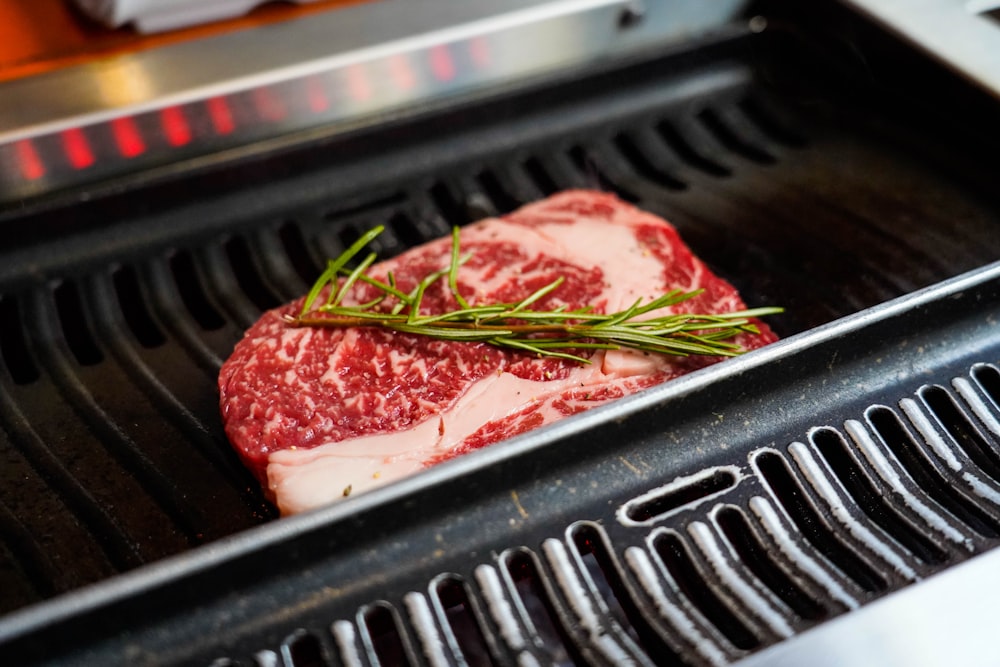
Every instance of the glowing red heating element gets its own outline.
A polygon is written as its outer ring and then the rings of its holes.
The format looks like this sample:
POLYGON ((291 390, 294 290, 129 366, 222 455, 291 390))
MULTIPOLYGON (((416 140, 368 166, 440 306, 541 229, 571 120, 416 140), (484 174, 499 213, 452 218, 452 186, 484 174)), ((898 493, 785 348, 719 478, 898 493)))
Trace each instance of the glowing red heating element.
POLYGON ((226 100, 224 97, 216 97, 209 99, 206 103, 213 128, 218 135, 225 135, 231 133, 235 128, 235 122, 232 113, 226 100))
POLYGON ((33 143, 29 140, 25 139, 17 142, 15 145, 16 154, 21 174, 26 180, 36 180, 44 177, 46 172, 45 167, 33 143))
POLYGON ((430 49, 430 62, 433 75, 440 81, 449 81, 454 78, 456 71, 454 62, 450 53, 446 45, 438 45, 430 49))
POLYGON ((133 117, 122 117, 111 121, 112 130, 119 152, 123 157, 130 158, 140 155, 147 149, 133 117))
POLYGON ((346 71, 348 92, 352 99, 361 102, 369 100, 372 95, 372 90, 364 68, 360 65, 352 65, 346 71))
POLYGON ((406 91, 412 90, 416 84, 416 79, 410 62, 407 56, 403 54, 396 54, 389 59, 388 64, 391 75, 393 80, 399 89, 406 91))
POLYGON ((179 107, 175 106, 163 109, 160 113, 161 122, 164 134, 167 140, 170 145, 176 147, 185 145, 191 141, 192 135, 191 129, 182 109, 179 107))
POLYGON ((313 113, 320 113, 328 110, 330 106, 330 101, 327 95, 322 82, 318 75, 314 75, 309 77, 306 81, 306 92, 309 108, 313 113))
POLYGON ((83 169, 92 165, 95 160, 93 152, 85 135, 80 128, 65 130, 62 134, 63 148, 72 167, 76 169, 83 169))
POLYGON ((469 53, 473 63, 477 68, 484 69, 488 67, 491 61, 488 40, 484 37, 480 36, 472 39, 468 42, 469 53))

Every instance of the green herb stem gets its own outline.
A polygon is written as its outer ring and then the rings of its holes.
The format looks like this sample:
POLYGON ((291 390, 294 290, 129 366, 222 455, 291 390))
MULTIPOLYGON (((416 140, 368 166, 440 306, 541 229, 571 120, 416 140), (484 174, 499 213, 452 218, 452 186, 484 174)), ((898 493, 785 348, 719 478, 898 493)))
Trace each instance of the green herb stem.
POLYGON ((590 362, 573 351, 630 348, 646 352, 684 356, 693 355, 736 356, 745 350, 731 340, 742 333, 760 333, 752 320, 783 312, 783 308, 767 307, 718 314, 696 314, 682 313, 645 317, 652 312, 690 300, 703 290, 672 290, 644 303, 640 299, 623 311, 607 314, 594 313, 590 307, 541 311, 528 308, 563 285, 562 276, 515 303, 471 304, 458 292, 458 270, 470 257, 460 255, 458 227, 453 230, 449 265, 424 277, 408 294, 399 290, 391 272, 383 282, 366 274, 376 257, 368 254, 353 270, 346 265, 384 229, 376 226, 329 263, 308 294, 299 315, 285 318, 290 326, 335 328, 376 327, 402 333, 422 335, 444 340, 485 343, 583 363, 590 362), (426 289, 444 278, 459 309, 432 315, 420 315, 426 289), (352 306, 341 305, 349 290, 360 281, 376 289, 379 296, 363 304, 352 306), (376 309, 389 298, 396 301, 388 311, 376 309), (315 306, 325 288, 330 290, 323 304, 315 306))

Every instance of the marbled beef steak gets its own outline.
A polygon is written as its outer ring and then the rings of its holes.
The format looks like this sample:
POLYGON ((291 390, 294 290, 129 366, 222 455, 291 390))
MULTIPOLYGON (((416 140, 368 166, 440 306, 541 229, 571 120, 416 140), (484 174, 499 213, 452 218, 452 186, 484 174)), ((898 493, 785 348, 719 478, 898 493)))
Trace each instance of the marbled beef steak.
MULTIPOLYGON (((584 352, 592 363, 586 364, 496 348, 484 343, 452 342, 370 328, 332 329, 288 326, 283 317, 297 314, 304 303, 300 300, 265 313, 246 333, 220 372, 221 408, 227 436, 284 514, 296 513, 395 480, 433 464, 635 392, 721 360, 717 357, 678 357, 624 350, 584 352)), ((598 312, 615 312, 673 289, 704 289, 700 295, 671 309, 708 314, 745 309, 734 287, 713 274, 683 243, 671 225, 606 193, 569 190, 500 218, 484 220, 461 229, 461 252, 472 256, 459 270, 459 292, 471 303, 516 302, 562 275, 565 282, 532 308, 593 306, 598 312)), ((452 241, 446 238, 430 242, 371 268, 369 274, 382 279, 391 270, 404 293, 429 273, 448 266, 452 241)), ((456 302, 442 280, 426 293, 423 303, 427 313, 456 308, 456 302)), ((760 335, 742 334, 735 341, 752 350, 777 339, 768 327, 760 323, 760 335)), ((358 304, 372 298, 363 285, 351 296, 358 304)))

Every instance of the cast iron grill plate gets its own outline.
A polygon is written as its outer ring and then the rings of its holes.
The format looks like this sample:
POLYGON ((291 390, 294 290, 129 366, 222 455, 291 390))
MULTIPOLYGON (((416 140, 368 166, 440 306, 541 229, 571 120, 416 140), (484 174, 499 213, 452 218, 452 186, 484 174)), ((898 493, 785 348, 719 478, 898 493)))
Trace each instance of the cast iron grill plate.
POLYGON ((0 266, 0 453, 0 587, 4 612, 0 651, 16 661, 238 664, 723 664, 991 548, 1000 534, 1000 381, 995 326, 1000 245, 993 146, 925 100, 894 101, 785 34, 742 35, 487 100, 385 121, 383 127, 283 148, 264 161, 253 155, 187 179, 152 180, 144 188, 69 208, 54 207, 2 222, 25 229, 0 266), (387 224, 378 249, 386 256, 466 223, 574 186, 607 189, 673 222, 693 249, 755 305, 782 304, 789 312, 773 321, 785 342, 307 516, 279 521, 226 443, 218 418, 215 375, 237 338, 264 310, 303 293, 324 262, 373 224, 387 224))

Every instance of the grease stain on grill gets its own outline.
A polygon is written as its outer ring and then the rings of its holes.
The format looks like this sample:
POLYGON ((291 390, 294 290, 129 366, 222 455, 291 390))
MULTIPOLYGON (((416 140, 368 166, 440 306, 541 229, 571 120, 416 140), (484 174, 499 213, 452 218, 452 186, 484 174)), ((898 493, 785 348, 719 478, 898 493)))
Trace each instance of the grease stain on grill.
POLYGON ((53 292, 57 313, 66 343, 77 362, 83 366, 94 366, 103 361, 104 357, 94 338, 75 283, 67 281, 59 284, 53 292))
POLYGON ((680 477, 665 485, 650 491, 627 502, 619 508, 617 515, 620 522, 625 526, 649 525, 665 519, 681 510, 693 508, 706 501, 726 493, 735 488, 743 478, 743 472, 736 466, 722 466, 724 467, 707 468, 692 475, 680 477))
POLYGON ((220 330, 227 322, 211 303, 206 295, 206 289, 202 284, 197 272, 196 266, 190 253, 186 251, 176 251, 169 257, 169 266, 182 301, 188 312, 202 329, 206 331, 220 330))
POLYGON ((0 355, 13 382, 17 385, 27 385, 36 382, 40 376, 39 371, 32 358, 24 334, 21 313, 17 300, 13 297, 0 295, 0 355))
POLYGON ((135 269, 130 266, 123 266, 115 270, 112 275, 113 286, 120 306, 120 310, 127 325, 139 343, 146 348, 154 348, 159 347, 166 343, 166 337, 155 322, 147 307, 147 299, 143 296, 135 269))

